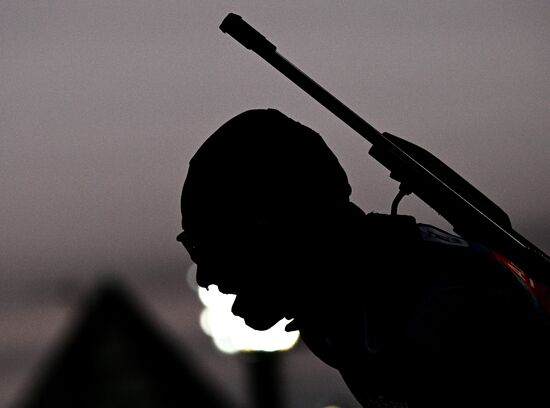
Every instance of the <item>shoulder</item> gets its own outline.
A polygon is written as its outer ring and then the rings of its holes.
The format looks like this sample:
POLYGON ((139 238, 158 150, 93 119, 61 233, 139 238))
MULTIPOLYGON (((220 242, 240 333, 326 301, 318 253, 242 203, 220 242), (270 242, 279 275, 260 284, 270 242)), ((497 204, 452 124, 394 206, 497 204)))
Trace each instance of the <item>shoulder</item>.
POLYGON ((510 303, 532 308, 532 298, 518 280, 516 276, 497 259, 494 252, 476 242, 468 240, 432 225, 419 223, 411 216, 398 216, 370 213, 365 218, 365 228, 369 237, 364 253, 370 267, 366 274, 377 283, 378 290, 373 294, 388 298, 388 293, 392 293, 403 302, 416 302, 426 297, 430 299, 431 308, 438 310, 434 302, 439 301, 452 308, 462 306, 448 303, 466 301, 472 305, 488 307, 488 303, 510 303))
POLYGON ((364 218, 364 227, 372 241, 394 245, 413 245, 423 247, 427 249, 440 250, 462 248, 468 251, 483 252, 483 248, 479 245, 475 244, 435 226, 423 223, 417 223, 416 219, 412 216, 406 215, 392 215, 376 213, 369 213, 364 218))

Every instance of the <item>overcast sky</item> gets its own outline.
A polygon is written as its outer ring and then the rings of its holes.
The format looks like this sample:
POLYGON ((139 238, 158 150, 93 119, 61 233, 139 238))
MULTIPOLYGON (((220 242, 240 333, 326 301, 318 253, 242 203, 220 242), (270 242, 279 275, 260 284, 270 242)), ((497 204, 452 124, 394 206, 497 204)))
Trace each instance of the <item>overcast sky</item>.
MULTIPOLYGON (((61 281, 76 285, 110 269, 130 280, 156 283, 150 298, 176 287, 190 261, 174 239, 179 231, 179 195, 190 157, 206 137, 229 118, 249 108, 274 107, 323 134, 348 172, 354 189, 353 198, 363 209, 387 212, 397 188, 385 169, 367 155, 368 144, 268 65, 217 29, 227 12, 238 13, 276 44, 279 51, 380 130, 395 133, 432 151, 500 205, 509 214, 516 229, 545 251, 550 251, 550 7, 549 1, 465 0, 385 1, 147 1, 1 0, 0 5, 0 160, 1 212, 0 303, 5 304, 2 325, 10 346, 23 343, 22 320, 13 317, 21 304, 33 303, 34 286, 51 288, 61 281)), ((400 209, 434 224, 442 222, 414 198, 406 198, 400 209)), ((8 359, 7 342, 0 351, 0 359, 8 359)), ((181 316, 183 326, 196 316, 181 316)))

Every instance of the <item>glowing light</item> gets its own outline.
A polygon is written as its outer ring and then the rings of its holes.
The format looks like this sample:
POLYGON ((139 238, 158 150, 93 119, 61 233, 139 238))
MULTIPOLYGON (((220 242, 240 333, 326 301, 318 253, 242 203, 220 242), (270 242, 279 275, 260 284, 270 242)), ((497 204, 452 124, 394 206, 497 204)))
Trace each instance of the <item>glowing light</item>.
POLYGON ((267 331, 257 331, 247 326, 242 318, 233 315, 231 308, 236 296, 221 293, 215 285, 211 285, 208 290, 203 288, 198 289, 199 298, 205 307, 200 316, 200 323, 202 328, 213 340, 217 348, 226 353, 235 353, 241 351, 280 351, 287 350, 293 347, 299 338, 299 332, 286 332, 284 329, 289 320, 283 319, 267 331))

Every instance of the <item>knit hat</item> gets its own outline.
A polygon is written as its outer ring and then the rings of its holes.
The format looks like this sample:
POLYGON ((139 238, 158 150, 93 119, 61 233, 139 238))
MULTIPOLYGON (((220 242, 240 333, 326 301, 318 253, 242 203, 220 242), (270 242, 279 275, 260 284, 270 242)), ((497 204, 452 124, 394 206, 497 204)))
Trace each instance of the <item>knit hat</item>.
POLYGON ((351 191, 346 174, 335 156, 319 134, 274 109, 258 109, 243 112, 229 120, 210 136, 198 150, 190 162, 188 174, 183 187, 181 199, 182 223, 184 229, 198 225, 233 222, 238 223, 243 219, 258 219, 276 214, 280 218, 299 218, 313 214, 320 215, 333 208, 347 205, 351 191))

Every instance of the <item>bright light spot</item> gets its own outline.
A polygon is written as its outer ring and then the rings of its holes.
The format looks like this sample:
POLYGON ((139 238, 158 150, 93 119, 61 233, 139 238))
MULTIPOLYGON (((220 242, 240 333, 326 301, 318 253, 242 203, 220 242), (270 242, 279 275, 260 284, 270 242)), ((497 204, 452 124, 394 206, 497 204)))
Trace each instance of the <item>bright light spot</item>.
POLYGON ((215 285, 211 285, 208 290, 200 287, 198 291, 199 298, 205 306, 200 317, 201 328, 213 339, 215 345, 222 351, 226 353, 235 353, 241 351, 281 351, 293 348, 299 337, 298 331, 286 332, 284 329, 289 320, 283 319, 267 331, 257 331, 247 326, 242 318, 233 315, 231 308, 236 296, 221 293, 215 285))

